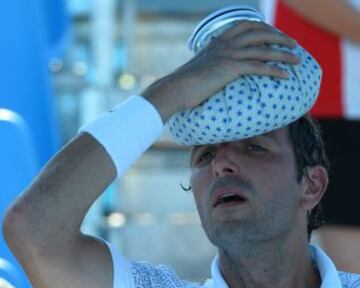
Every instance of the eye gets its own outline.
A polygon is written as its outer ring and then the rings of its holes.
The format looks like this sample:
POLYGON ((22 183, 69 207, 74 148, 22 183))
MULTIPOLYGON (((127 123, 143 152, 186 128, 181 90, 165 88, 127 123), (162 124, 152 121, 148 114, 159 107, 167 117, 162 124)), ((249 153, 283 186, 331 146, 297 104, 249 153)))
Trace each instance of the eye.
POLYGON ((264 152, 268 150, 264 147, 257 144, 254 144, 252 143, 248 145, 248 150, 251 152, 257 153, 262 152, 264 152))
POLYGON ((214 152, 210 150, 206 150, 206 151, 200 153, 198 157, 197 158, 196 162, 198 163, 202 163, 211 161, 212 160, 214 156, 214 152))

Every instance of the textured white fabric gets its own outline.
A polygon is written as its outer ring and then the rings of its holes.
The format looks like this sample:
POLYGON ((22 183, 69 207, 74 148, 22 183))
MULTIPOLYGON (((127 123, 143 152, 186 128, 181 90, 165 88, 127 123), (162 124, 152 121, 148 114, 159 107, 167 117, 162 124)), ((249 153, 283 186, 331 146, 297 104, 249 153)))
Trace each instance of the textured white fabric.
POLYGON ((138 96, 132 96, 96 120, 83 126, 79 132, 86 132, 92 135, 105 149, 115 164, 118 175, 122 175, 156 140, 161 134, 163 128, 163 124, 159 114, 153 105, 142 97, 138 96))
MULTIPOLYGON (((199 288, 229 288, 220 273, 219 264, 219 259, 217 255, 213 261, 211 267, 211 278, 203 283, 193 283, 180 279, 172 269, 164 265, 160 265, 156 266, 146 262, 137 262, 131 261, 126 258, 112 245, 103 240, 107 244, 112 256, 114 275, 114 281, 113 288, 199 288)), ((331 259, 318 247, 314 245, 310 245, 310 249, 313 261, 319 271, 322 283, 320 288, 360 288, 360 275, 346 272, 337 271, 331 259)))
MULTIPOLYGON (((294 49, 274 45, 275 48, 286 51, 291 51, 302 59, 301 65, 267 62, 273 66, 277 66, 288 72, 290 76, 288 79, 282 79, 264 76, 242 76, 227 85, 215 95, 197 107, 173 115, 169 120, 170 130, 176 142, 183 145, 195 145, 233 141, 255 136, 283 127, 299 118, 309 111, 315 102, 319 93, 322 71, 319 65, 309 53, 299 46, 294 49)), ((215 31, 204 40, 203 48, 214 38, 223 32, 228 26, 215 31)))

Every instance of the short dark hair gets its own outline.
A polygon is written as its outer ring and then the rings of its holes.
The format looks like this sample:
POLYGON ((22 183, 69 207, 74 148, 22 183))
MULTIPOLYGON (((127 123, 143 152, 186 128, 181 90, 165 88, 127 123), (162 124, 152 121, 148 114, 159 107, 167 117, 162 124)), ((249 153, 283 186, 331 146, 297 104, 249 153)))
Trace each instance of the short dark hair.
MULTIPOLYGON (((304 177, 308 177, 307 168, 319 165, 323 166, 326 170, 328 172, 330 168, 330 163, 325 151, 325 145, 321 133, 321 127, 317 121, 309 115, 305 115, 289 125, 289 134, 291 142, 293 146, 297 168, 297 179, 299 183, 304 177)), ((312 231, 318 228, 325 222, 322 212, 321 200, 320 203, 312 209, 308 215, 307 231, 308 235, 308 240, 310 240, 312 231)))

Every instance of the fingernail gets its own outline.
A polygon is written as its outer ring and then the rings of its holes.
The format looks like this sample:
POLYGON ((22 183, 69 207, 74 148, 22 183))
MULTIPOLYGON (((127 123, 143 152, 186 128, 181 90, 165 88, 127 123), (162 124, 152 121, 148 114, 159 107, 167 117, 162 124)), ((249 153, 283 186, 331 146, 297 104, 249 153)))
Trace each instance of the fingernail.
POLYGON ((302 61, 301 57, 297 55, 294 54, 294 59, 299 63, 302 61))
POLYGON ((289 74, 286 70, 282 70, 282 76, 285 78, 289 78, 289 74))

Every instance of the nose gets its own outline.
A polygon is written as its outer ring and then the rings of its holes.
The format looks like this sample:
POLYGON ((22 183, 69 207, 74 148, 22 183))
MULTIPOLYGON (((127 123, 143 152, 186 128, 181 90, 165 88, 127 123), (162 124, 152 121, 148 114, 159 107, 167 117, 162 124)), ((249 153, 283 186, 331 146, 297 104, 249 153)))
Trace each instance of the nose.
POLYGON ((223 177, 228 175, 232 175, 237 173, 238 168, 236 164, 232 159, 234 159, 232 156, 231 148, 227 145, 226 144, 228 143, 221 143, 217 148, 216 154, 212 160, 212 171, 214 176, 217 177, 223 177))

